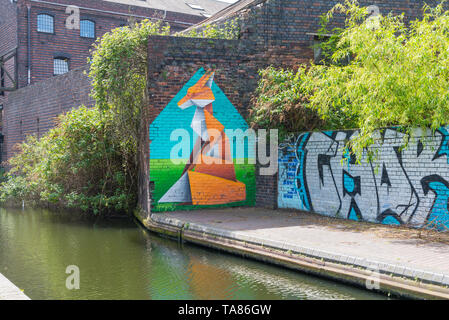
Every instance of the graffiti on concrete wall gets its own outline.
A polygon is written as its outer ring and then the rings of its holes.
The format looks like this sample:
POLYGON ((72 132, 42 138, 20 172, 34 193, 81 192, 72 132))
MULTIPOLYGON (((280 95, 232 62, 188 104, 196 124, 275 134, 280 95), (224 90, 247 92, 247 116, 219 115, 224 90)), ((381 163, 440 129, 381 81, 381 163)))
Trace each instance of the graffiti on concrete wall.
POLYGON ((414 138, 407 147, 403 149, 403 134, 394 128, 379 130, 375 142, 371 147, 378 150, 374 161, 368 161, 366 150, 360 162, 345 148, 346 142, 358 135, 356 130, 301 133, 282 145, 279 160, 279 184, 278 206, 285 208, 295 208, 327 215, 361 221, 361 220, 388 224, 404 224, 421 227, 430 227, 440 230, 449 229, 449 213, 448 209, 449 191, 449 135, 448 128, 441 127, 433 136, 429 131, 423 134, 417 129, 413 134, 414 138))
POLYGON ((227 134, 227 130, 248 130, 248 125, 223 92, 214 82, 214 70, 206 71, 202 67, 185 85, 153 122, 150 126, 150 178, 154 185, 154 189, 152 193, 153 209, 157 211, 195 208, 199 206, 250 205, 254 203, 254 193, 255 184, 254 167, 248 159, 253 156, 251 146, 247 146, 243 161, 236 161, 237 153, 233 152, 238 142, 230 139, 227 134), (183 138, 187 140, 188 152, 184 153, 173 152, 179 143, 178 135, 173 140, 173 134, 181 129, 186 134, 183 138))

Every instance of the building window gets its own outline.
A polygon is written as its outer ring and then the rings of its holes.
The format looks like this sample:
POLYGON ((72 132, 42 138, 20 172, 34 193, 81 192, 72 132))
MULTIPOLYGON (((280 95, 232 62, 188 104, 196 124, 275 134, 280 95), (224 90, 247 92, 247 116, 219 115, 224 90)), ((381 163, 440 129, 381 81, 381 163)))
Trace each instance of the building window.
POLYGON ((65 73, 69 71, 69 60, 68 58, 60 57, 56 57, 58 58, 54 58, 54 75, 60 75, 65 73))
POLYGON ((81 37, 90 38, 95 38, 95 22, 88 20, 81 20, 80 23, 80 35, 81 37))
POLYGON ((54 33, 54 20, 53 16, 46 14, 39 14, 37 17, 37 30, 38 32, 49 33, 54 33))

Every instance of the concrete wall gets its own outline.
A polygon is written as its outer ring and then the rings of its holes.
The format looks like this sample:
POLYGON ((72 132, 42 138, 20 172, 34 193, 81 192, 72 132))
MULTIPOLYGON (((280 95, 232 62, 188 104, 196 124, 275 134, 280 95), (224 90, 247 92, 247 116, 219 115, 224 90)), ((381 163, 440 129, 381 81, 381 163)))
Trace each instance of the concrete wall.
POLYGON ((35 135, 40 136, 56 125, 54 119, 60 114, 68 111, 83 104, 89 106, 94 104, 89 95, 91 88, 90 79, 84 74, 85 68, 73 70, 63 75, 45 80, 33 85, 25 87, 10 93, 9 98, 4 107, 4 123, 5 147, 8 159, 14 154, 14 146, 24 140, 27 135, 35 135))
POLYGON ((449 223, 448 201, 449 195, 449 127, 441 127, 433 136, 429 130, 423 134, 418 129, 413 134, 414 138, 405 150, 401 150, 403 134, 392 128, 377 131, 376 143, 371 148, 378 151, 376 159, 368 163, 365 152, 360 164, 344 148, 344 141, 352 139, 357 135, 357 131, 341 131, 302 133, 281 145, 279 159, 278 205, 282 208, 293 208, 352 220, 376 222, 386 224, 405 224, 418 227, 429 226, 439 230, 447 230, 449 223))

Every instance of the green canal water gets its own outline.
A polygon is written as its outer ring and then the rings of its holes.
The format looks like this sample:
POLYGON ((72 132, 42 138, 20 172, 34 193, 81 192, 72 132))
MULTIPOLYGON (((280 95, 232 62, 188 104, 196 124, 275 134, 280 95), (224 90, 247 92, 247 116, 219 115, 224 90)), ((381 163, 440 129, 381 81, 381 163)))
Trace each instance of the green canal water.
POLYGON ((83 217, 77 214, 42 210, 12 210, 0 209, 0 271, 27 294, 32 299, 302 299, 386 299, 382 295, 309 276, 288 270, 198 247, 179 243, 151 234, 131 220, 124 219, 102 220, 83 217), (66 268, 70 265, 77 265, 80 271, 80 290, 70 290, 66 289, 66 268))

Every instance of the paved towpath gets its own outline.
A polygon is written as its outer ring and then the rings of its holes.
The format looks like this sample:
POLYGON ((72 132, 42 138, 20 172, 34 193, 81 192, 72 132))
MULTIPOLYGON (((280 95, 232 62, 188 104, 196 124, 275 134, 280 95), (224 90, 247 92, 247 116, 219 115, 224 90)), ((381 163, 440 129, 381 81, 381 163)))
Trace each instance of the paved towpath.
POLYGON ((30 300, 23 292, 5 277, 1 274, 0 275, 0 300, 30 300))
POLYGON ((272 210, 256 208, 230 208, 224 209, 185 211, 151 215, 157 219, 173 218, 182 222, 195 224, 208 227, 217 230, 227 230, 231 234, 243 237, 268 240, 278 244, 283 247, 301 248, 318 256, 330 257, 352 263, 352 259, 377 263, 383 271, 414 278, 419 278, 445 285, 449 285, 449 235, 444 235, 435 231, 420 231, 403 227, 387 226, 370 223, 364 223, 287 210, 272 210))

